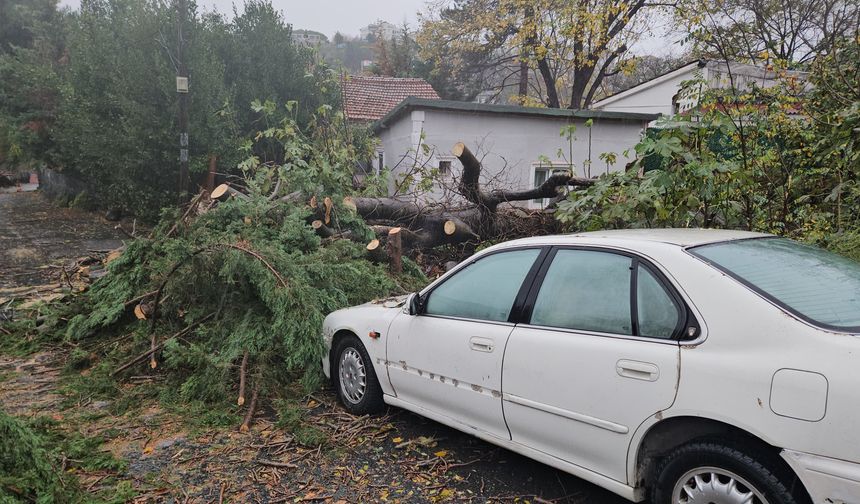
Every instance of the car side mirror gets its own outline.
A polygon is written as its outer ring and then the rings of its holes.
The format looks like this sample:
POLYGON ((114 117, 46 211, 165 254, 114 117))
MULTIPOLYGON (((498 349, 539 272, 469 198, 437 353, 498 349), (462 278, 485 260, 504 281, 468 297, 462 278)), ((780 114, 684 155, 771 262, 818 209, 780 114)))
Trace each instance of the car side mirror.
POLYGON ((409 315, 418 315, 420 311, 421 304, 420 293, 416 292, 411 295, 408 302, 409 304, 408 309, 409 307, 409 315))

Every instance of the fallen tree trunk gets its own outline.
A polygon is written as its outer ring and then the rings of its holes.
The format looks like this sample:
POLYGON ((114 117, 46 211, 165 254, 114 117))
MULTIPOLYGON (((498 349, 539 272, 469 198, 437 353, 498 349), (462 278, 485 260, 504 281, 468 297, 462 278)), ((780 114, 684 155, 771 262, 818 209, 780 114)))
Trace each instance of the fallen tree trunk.
POLYGON ((481 188, 480 179, 482 164, 461 141, 453 146, 452 152, 462 164, 463 170, 457 190, 464 200, 448 208, 438 205, 423 204, 392 198, 351 197, 344 200, 344 206, 353 209, 369 223, 380 238, 393 228, 402 227, 406 231, 402 234, 403 246, 408 249, 429 249, 444 244, 475 245, 481 241, 531 234, 545 226, 548 221, 535 212, 518 206, 502 212, 499 207, 504 203, 512 203, 541 198, 557 199, 563 196, 562 189, 569 187, 583 187, 593 185, 596 179, 575 177, 570 174, 554 174, 537 188, 520 190, 504 190, 498 189, 487 192, 481 188), (537 229, 534 224, 542 224, 537 229))
MULTIPOLYGON (((364 242, 368 238, 356 233, 341 230, 335 216, 338 211, 354 212, 361 216, 377 235, 378 242, 369 244, 368 249, 372 258, 377 261, 392 260, 388 234, 392 229, 401 228, 400 243, 402 253, 409 254, 443 245, 454 245, 472 249, 482 241, 499 240, 557 231, 554 219, 546 219, 543 210, 531 210, 515 203, 538 199, 549 199, 555 203, 565 197, 563 188, 592 186, 597 179, 575 177, 570 173, 554 174, 537 188, 511 190, 503 189, 484 190, 481 185, 482 163, 463 142, 459 142, 451 149, 463 168, 456 191, 462 199, 443 205, 385 197, 346 197, 336 207, 330 196, 316 195, 304 196, 296 191, 280 198, 280 202, 308 201, 308 207, 314 210, 308 222, 319 236, 327 240, 348 239, 364 242)), ((211 199, 222 200, 231 197, 245 199, 249 197, 226 183, 212 190, 211 199)), ((276 185, 269 199, 273 200, 278 195, 280 184, 276 185)))
POLYGON ((218 186, 212 191, 210 195, 211 199, 216 200, 221 200, 225 199, 230 196, 233 196, 240 199, 248 199, 248 196, 227 184, 225 183, 218 186))

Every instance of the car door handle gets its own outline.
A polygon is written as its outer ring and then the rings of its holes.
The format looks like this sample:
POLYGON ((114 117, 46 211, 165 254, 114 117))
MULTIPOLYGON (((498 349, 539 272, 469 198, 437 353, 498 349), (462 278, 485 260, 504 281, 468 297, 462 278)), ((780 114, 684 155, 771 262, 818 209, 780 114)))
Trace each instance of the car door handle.
POLYGON ((659 377, 659 369, 655 364, 637 361, 627 360, 619 360, 616 365, 616 370, 619 375, 623 377, 647 381, 656 381, 659 377))
POLYGON ((472 337, 469 341, 471 350, 489 353, 493 352, 494 348, 494 340, 486 338, 476 337, 472 337))

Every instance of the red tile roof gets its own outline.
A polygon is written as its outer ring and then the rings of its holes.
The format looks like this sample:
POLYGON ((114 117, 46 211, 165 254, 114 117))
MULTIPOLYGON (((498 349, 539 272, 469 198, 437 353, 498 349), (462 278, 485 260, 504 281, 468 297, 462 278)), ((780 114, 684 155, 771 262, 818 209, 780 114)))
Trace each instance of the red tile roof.
POLYGON ((345 113, 348 119, 352 121, 374 121, 380 119, 406 98, 411 96, 428 99, 441 99, 429 83, 419 78, 403 78, 372 76, 345 76, 342 81, 342 89, 345 113))

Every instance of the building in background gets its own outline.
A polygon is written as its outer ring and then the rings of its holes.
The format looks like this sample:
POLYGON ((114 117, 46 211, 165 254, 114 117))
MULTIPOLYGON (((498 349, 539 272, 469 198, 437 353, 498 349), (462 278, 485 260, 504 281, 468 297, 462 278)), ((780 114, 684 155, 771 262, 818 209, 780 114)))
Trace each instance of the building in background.
MULTIPOLYGON (((753 86, 768 88, 776 85, 783 74, 761 67, 742 63, 707 60, 698 60, 681 66, 662 75, 592 103, 592 109, 610 112, 632 112, 671 115, 689 112, 697 107, 702 92, 708 89, 728 89, 733 86, 742 92, 753 86), (685 89, 681 90, 685 83, 690 83, 685 89)), ((787 71, 787 75, 801 79, 806 79, 806 72, 787 71)))
POLYGON ((399 104, 409 97, 414 97, 432 100, 438 100, 439 96, 429 83, 419 78, 404 78, 356 75, 352 76, 346 75, 342 77, 342 91, 345 115, 351 123, 368 123, 381 119, 399 104))
MULTIPOLYGON (((483 163, 482 180, 484 187, 520 190, 537 187, 556 171, 571 171, 578 176, 592 177, 611 171, 621 171, 636 157, 632 149, 639 141, 649 122, 657 119, 657 114, 592 110, 555 109, 461 102, 410 97, 401 102, 372 126, 380 140, 374 169, 390 169, 389 192, 394 194, 396 181, 406 174, 435 170, 442 182, 423 198, 431 200, 446 200, 446 180, 453 187, 463 167, 451 153, 451 146, 460 141, 464 142, 483 163)), ((547 204, 546 199, 528 202, 528 207, 541 208, 547 204)))
POLYGON ((401 31, 393 24, 386 21, 379 20, 360 29, 360 37, 364 40, 368 40, 371 38, 390 40, 394 39, 401 31))
POLYGON ((293 30, 291 36, 293 43, 306 46, 313 47, 328 43, 328 38, 322 33, 310 30, 293 30))

